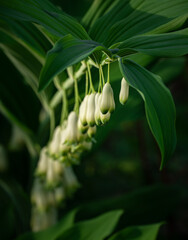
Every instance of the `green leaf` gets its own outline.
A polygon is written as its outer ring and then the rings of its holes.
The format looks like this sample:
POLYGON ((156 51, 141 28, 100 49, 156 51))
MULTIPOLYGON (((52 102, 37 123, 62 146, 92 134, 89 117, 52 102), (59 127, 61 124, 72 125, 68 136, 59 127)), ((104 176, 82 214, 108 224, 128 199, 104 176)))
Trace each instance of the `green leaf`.
POLYGON ((139 92, 143 99, 145 103, 145 108, 147 120, 151 130, 159 146, 161 153, 162 157, 161 170, 164 165, 165 161, 170 158, 175 148, 176 142, 175 119, 175 108, 173 100, 169 90, 164 86, 159 76, 153 74, 139 65, 130 60, 125 60, 123 63, 121 59, 119 64, 122 74, 128 82, 130 86, 134 88, 139 92))
POLYGON ((111 8, 113 2, 113 4, 118 0, 104 0, 106 1, 100 0, 94 0, 88 11, 86 13, 82 20, 82 24, 87 28, 90 26, 92 26, 95 21, 101 16, 104 14, 111 8))
POLYGON ((3 54, 1 54, 1 58, 2 62, 1 66, 2 68, 1 74, 0 89, 0 109, 3 114, 13 123, 19 126, 23 130, 27 132, 28 134, 33 135, 33 132, 37 131, 38 127, 39 121, 38 117, 41 105, 33 92, 30 87, 26 85, 21 77, 15 69, 3 54))
POLYGON ((60 37, 70 34, 78 38, 85 39, 90 39, 88 35, 82 26, 73 18, 66 14, 47 0, 10 0, 8 1, 0 0, 0 14, 4 16, 11 17, 18 20, 31 21, 41 25, 54 35, 60 37))
POLYGON ((77 211, 78 210, 73 210, 65 215, 58 223, 53 226, 48 228, 48 229, 34 233, 32 232, 24 234, 18 237, 17 240, 54 240, 60 235, 72 226, 74 222, 75 215, 77 211))
POLYGON ((121 1, 116 1, 111 9, 103 16, 98 19, 92 27, 89 32, 91 37, 97 41, 102 42, 108 47, 117 42, 119 42, 139 34, 143 34, 151 31, 158 28, 158 33, 166 31, 171 31, 176 29, 182 25, 186 19, 188 10, 188 2, 184 0, 160 0, 156 2, 155 0, 123 0, 121 1), (164 27, 160 28, 163 24, 164 27))
POLYGON ((77 240, 102 240, 106 237, 111 234, 115 227, 119 219, 122 214, 122 210, 118 210, 114 211, 111 211, 91 220, 87 220, 82 222, 76 223, 73 227, 69 229, 56 239, 59 240, 68 240, 66 239, 77 240))
POLYGON ((140 36, 136 36, 122 42, 119 46, 120 51, 116 55, 122 56, 126 55, 126 53, 130 50, 137 51, 135 52, 140 52, 154 56, 175 57, 184 55, 188 53, 188 28, 185 28, 187 29, 177 31, 175 32, 163 34, 150 35, 140 36))
POLYGON ((158 223, 149 225, 141 226, 135 226, 129 227, 117 233, 110 238, 108 239, 111 240, 125 240, 123 239, 130 240, 156 240, 157 235, 160 228, 163 223, 158 223))
POLYGON ((50 42, 45 37, 32 23, 28 22, 12 20, 7 18, 2 18, 0 21, 0 28, 21 44, 27 48, 39 61, 43 63, 46 53, 52 46, 50 42))
POLYGON ((54 87, 52 84, 41 94, 38 93, 38 85, 39 77, 42 66, 41 62, 32 54, 32 51, 28 50, 28 48, 23 45, 17 40, 6 32, 0 30, 0 47, 13 64, 23 76, 25 81, 29 84, 34 91, 36 95, 37 95, 44 107, 45 107, 46 101, 51 98, 52 95, 54 91, 54 87))
POLYGON ((102 50, 107 50, 103 46, 96 42, 89 40, 80 40, 75 38, 70 35, 68 35, 58 41, 55 45, 48 53, 46 59, 46 61, 42 69, 40 77, 39 90, 39 91, 45 88, 50 82, 54 76, 55 76, 66 69, 66 68, 83 60, 95 51, 102 50))

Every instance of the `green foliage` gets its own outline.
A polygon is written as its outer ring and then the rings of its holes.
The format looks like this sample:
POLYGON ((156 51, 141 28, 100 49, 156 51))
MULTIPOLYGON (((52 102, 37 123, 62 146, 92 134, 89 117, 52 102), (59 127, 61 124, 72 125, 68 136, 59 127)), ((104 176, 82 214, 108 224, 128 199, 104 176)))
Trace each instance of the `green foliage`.
POLYGON ((155 240, 157 236, 159 229, 162 224, 160 223, 156 224, 155 224, 143 226, 137 226, 126 228, 126 229, 119 232, 112 236, 109 240, 125 240, 123 239, 130 240, 155 240))
POLYGON ((44 240, 42 239, 49 240, 54 240, 60 235, 72 226, 73 224, 76 212, 76 210, 73 210, 66 215, 55 225, 45 230, 37 232, 38 233, 27 233, 17 238, 17 240, 44 240))
POLYGON ((77 63, 83 60, 95 51, 101 50, 105 50, 105 47, 101 46, 100 45, 100 44, 90 40, 80 40, 75 38, 70 35, 67 35, 67 36, 61 39, 54 45, 53 49, 48 52, 45 64, 41 72, 40 80, 39 89, 40 90, 44 89, 47 86, 54 76, 63 71, 68 67, 77 63))
POLYGON ((129 84, 133 87, 139 92, 143 99, 145 103, 145 107, 147 119, 151 130, 157 141, 161 151, 162 157, 161 170, 165 160, 169 159, 173 152, 175 147, 176 142, 175 123, 175 107, 171 95, 169 91, 162 83, 160 77, 155 75, 143 68, 133 62, 129 60, 125 60, 124 62, 120 62, 120 66, 122 73, 129 84))
POLYGON ((81 25, 73 18, 64 13, 47 0, 32 0, 34 1, 28 0, 17 0, 5 1, 1 0, 0 3, 1 7, 0 10, 0 14, 5 16, 14 18, 15 19, 27 21, 34 22, 41 25, 49 31, 53 35, 56 37, 61 37, 67 34, 71 34, 76 37, 83 39, 89 39, 88 35, 81 25))
POLYGON ((118 47, 120 50, 117 54, 122 57, 127 54, 125 53, 131 50, 138 52, 142 52, 149 55, 156 56, 173 57, 180 56, 184 55, 188 53, 188 28, 183 30, 182 30, 171 33, 163 34, 136 36, 127 40, 123 41, 118 47))
POLYGON ((115 211, 109 212, 102 215, 94 219, 85 221, 78 223, 77 223, 71 228, 58 237, 57 240, 72 239, 72 240, 76 239, 85 240, 85 239, 90 240, 96 240, 94 239, 102 240, 110 234, 114 229, 122 213, 122 211, 121 210, 117 210, 115 211))

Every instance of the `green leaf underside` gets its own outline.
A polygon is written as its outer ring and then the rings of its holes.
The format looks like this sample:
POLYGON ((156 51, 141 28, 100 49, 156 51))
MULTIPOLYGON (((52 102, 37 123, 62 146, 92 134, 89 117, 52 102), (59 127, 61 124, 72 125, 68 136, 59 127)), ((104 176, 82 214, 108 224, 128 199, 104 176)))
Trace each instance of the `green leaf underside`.
POLYGON ((39 86, 39 91, 45 88, 50 82, 54 76, 63 71, 68 67, 79 62, 83 60, 95 51, 101 50, 106 51, 105 47, 104 47, 98 43, 95 42, 90 40, 80 40, 75 38, 70 35, 68 35, 58 41, 55 45, 48 53, 46 59, 46 61, 41 72, 39 86))
POLYGON ((11 17, 18 20, 31 21, 37 23, 41 25, 49 31, 56 36, 61 37, 70 34, 78 38, 85 39, 89 39, 88 35, 82 26, 73 18, 66 14, 51 3, 47 0, 10 0, 8 1, 0 0, 0 15, 11 17))
POLYGON ((67 239, 76 240, 97 240, 102 240, 106 237, 110 235, 114 229, 119 219, 123 212, 122 210, 116 210, 104 214, 96 218, 77 223, 72 227, 65 232, 60 236, 56 239, 59 240, 69 240, 67 239))
POLYGON ((157 235, 160 228, 163 223, 158 223, 154 224, 141 226, 132 226, 125 229, 117 233, 110 238, 108 239, 111 240, 125 240, 123 239, 130 240, 156 240, 157 235))
POLYGON ((57 238, 57 237, 68 229, 73 225, 76 212, 76 210, 73 210, 64 216, 58 223, 53 226, 48 228, 48 229, 40 231, 35 233, 31 232, 24 234, 17 238, 16 240, 53 240, 57 238))
POLYGON ((145 103, 145 108, 147 120, 151 130, 159 146, 161 153, 162 157, 161 170, 166 160, 170 158, 174 150, 176 143, 175 118, 175 108, 172 97, 170 92, 163 84, 159 76, 153 74, 134 62, 130 60, 125 60, 123 63, 120 59, 119 63, 122 74, 131 86, 139 92, 143 99, 145 103))
POLYGON ((124 56, 128 52, 132 50, 136 52, 140 52, 154 56, 175 57, 184 55, 188 53, 188 28, 185 28, 187 29, 177 31, 172 33, 160 34, 152 35, 136 36, 126 40, 119 45, 120 52, 116 53, 120 56, 124 56))
POLYGON ((161 33, 165 31, 170 31, 175 30, 181 26, 185 21, 188 15, 188 2, 185 0, 161 0, 157 1, 153 0, 124 0, 120 1, 116 0, 118 1, 114 1, 114 7, 104 15, 97 20, 90 30, 90 36, 97 41, 102 42, 108 47, 117 42, 124 41, 122 40, 127 39, 136 35, 147 33, 158 29, 157 33, 161 33))

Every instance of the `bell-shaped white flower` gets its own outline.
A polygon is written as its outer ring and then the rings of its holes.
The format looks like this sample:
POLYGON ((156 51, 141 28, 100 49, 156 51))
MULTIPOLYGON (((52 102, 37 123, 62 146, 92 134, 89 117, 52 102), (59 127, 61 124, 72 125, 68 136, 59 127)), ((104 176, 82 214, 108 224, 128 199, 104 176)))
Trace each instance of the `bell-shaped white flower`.
POLYGON ((57 204, 60 204, 65 198, 66 197, 64 188, 61 186, 59 187, 58 187, 54 190, 55 200, 57 204))
POLYGON ((49 159, 48 163, 48 167, 46 177, 47 184, 50 188, 51 187, 56 185, 56 176, 54 171, 54 167, 53 163, 54 163, 53 161, 55 160, 49 159))
POLYGON ((127 81, 126 82, 125 78, 122 78, 121 83, 121 87, 119 96, 119 100, 122 105, 124 105, 126 102, 128 98, 129 94, 129 85, 127 81))
POLYGON ((62 144, 59 149, 60 155, 65 156, 67 155, 70 150, 70 146, 65 143, 66 144, 62 144))
POLYGON ((114 98, 113 91, 111 87, 110 83, 107 82, 104 86, 103 88, 102 95, 100 102, 100 111, 104 114, 106 114, 108 111, 113 112, 115 108, 115 103, 114 98))
MULTIPOLYGON (((78 131, 79 129, 80 133, 85 134, 86 133, 88 129, 88 125, 84 126, 81 122, 80 117, 78 120, 78 131)), ((78 136, 78 138, 79 138, 79 137, 78 136)))
POLYGON ((93 93, 89 95, 88 99, 87 108, 86 119, 89 126, 94 126, 95 124, 95 97, 96 93, 93 93))
POLYGON ((61 127, 59 126, 57 127, 56 127, 54 131, 53 138, 49 145, 49 151, 50 155, 55 156, 53 157, 57 157, 58 153, 61 140, 61 127))
POLYGON ((55 175, 57 176, 61 176, 63 174, 64 170, 64 165, 58 161, 53 161, 53 166, 55 175))
POLYGON ((86 127, 87 123, 86 117, 87 111, 88 99, 89 95, 86 95, 83 100, 80 106, 79 113, 79 117, 80 121, 84 127, 85 125, 86 127))
POLYGON ((107 114, 102 114, 100 111, 100 117, 101 121, 103 124, 107 123, 110 119, 111 115, 110 112, 105 113, 107 114))
POLYGON ((48 167, 48 161, 47 148, 45 147, 41 150, 40 155, 40 156, 36 171, 36 174, 39 175, 45 175, 48 167))
POLYGON ((77 125, 78 118, 76 112, 73 111, 69 114, 68 119, 66 133, 66 141, 64 141, 70 144, 78 142, 77 141, 78 126, 77 125))
POLYGON ((88 136, 91 138, 93 138, 95 136, 97 128, 95 127, 97 126, 92 126, 94 127, 89 127, 88 131, 87 132, 88 136))
POLYGON ((38 179, 34 181, 34 183, 31 194, 31 200, 33 204, 37 207, 37 209, 44 211, 48 206, 48 203, 46 197, 46 192, 43 185, 39 179, 38 179))
POLYGON ((95 122, 99 127, 101 124, 100 113, 101 113, 99 105, 100 105, 100 100, 102 96, 100 93, 97 93, 95 96, 95 122))
POLYGON ((81 143, 83 151, 87 151, 91 150, 92 146, 92 142, 90 141, 84 141, 81 143))

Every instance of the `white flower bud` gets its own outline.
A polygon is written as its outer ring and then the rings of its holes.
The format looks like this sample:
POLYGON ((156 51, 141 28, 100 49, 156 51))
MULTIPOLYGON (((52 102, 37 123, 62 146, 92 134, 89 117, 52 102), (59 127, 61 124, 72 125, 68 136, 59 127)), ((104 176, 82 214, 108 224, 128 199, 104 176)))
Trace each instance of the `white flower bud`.
POLYGON ((100 93, 97 93, 95 96, 95 122, 99 127, 101 125, 100 114, 100 107, 99 106, 100 100, 102 96, 100 93))
POLYGON ((119 100, 122 105, 124 105, 126 102, 128 98, 129 94, 129 85, 127 81, 126 82, 125 78, 122 78, 121 83, 121 87, 119 96, 119 100))
POLYGON ((32 190, 31 195, 31 199, 32 203, 36 205, 36 206, 39 210, 43 211, 48 207, 48 203, 46 197, 46 192, 44 188, 44 187, 41 182, 37 179, 38 180, 35 180, 32 190))
POLYGON ((47 149, 46 147, 42 149, 40 153, 40 156, 37 167, 36 172, 37 175, 45 175, 48 167, 48 158, 47 153, 47 149))
POLYGON ((104 114, 106 114, 108 111, 113 112, 115 108, 115 104, 114 100, 113 91, 111 87, 110 83, 106 83, 103 88, 102 95, 100 102, 100 111, 104 114))
POLYGON ((87 108, 86 119, 89 126, 94 126, 95 124, 95 97, 96 93, 93 93, 89 95, 88 99, 87 108))
POLYGON ((61 176, 63 174, 64 170, 64 165, 58 161, 53 161, 54 174, 57 176, 61 176))
POLYGON ((108 122, 110 118, 111 115, 110 112, 105 113, 107 114, 102 114, 100 111, 100 118, 102 123, 104 124, 108 122))
POLYGON ((49 159, 48 162, 48 167, 46 177, 47 185, 51 187, 52 186, 56 185, 56 176, 54 170, 53 160, 49 159))
POLYGON ((77 125, 78 118, 76 112, 73 111, 69 114, 68 119, 68 120, 66 132, 66 142, 70 144, 78 142, 77 141, 77 134, 78 130, 77 125))
POLYGON ((90 138, 94 137, 96 133, 96 126, 92 127, 89 127, 88 132, 87 133, 90 138))
POLYGON ((111 94, 111 105, 109 111, 110 113, 114 112, 115 108, 115 103, 113 91, 112 89, 111 94))
POLYGON ((80 106, 79 114, 79 118, 83 126, 86 126, 87 124, 86 116, 87 112, 87 108, 88 100, 89 95, 86 95, 82 102, 80 106))
POLYGON ((78 120, 78 130, 83 134, 87 132, 88 128, 87 124, 86 126, 82 125, 80 118, 78 120))
POLYGON ((61 140, 61 127, 59 126, 57 127, 56 127, 54 131, 53 138, 49 146, 49 152, 52 156, 57 157, 59 150, 59 148, 61 140))
POLYGON ((66 144, 62 144, 60 147, 59 152, 60 150, 60 154, 64 156, 65 155, 70 151, 70 146, 66 144))
POLYGON ((84 141, 80 144, 82 145, 82 149, 85 151, 87 151, 91 150, 92 146, 92 142, 90 141, 84 141))
POLYGON ((63 186, 59 187, 54 190, 55 200, 57 203, 58 204, 60 204, 65 198, 65 192, 63 187, 61 187, 63 186))

